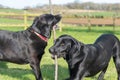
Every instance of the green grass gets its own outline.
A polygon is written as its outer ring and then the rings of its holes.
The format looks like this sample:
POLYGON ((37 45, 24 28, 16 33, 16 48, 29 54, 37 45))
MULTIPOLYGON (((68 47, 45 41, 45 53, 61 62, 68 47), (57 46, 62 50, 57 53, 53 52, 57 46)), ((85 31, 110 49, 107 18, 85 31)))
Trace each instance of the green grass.
POLYGON ((114 12, 110 12, 102 11, 104 12, 100 11, 102 12, 92 12, 88 13, 88 12, 80 14, 79 15, 85 16, 86 15, 93 16, 97 16, 110 17, 114 17, 112 16, 116 13, 114 12))
MULTIPOLYGON (((15 25, 20 24, 18 25, 23 24, 24 24, 24 20, 13 19, 7 18, 0 18, 0 24, 10 24, 8 25, 13 24, 11 25, 15 24, 13 25, 17 24, 15 25)), ((0 28, 1 29, 3 29, 17 31, 25 29, 24 28, 24 26, 16 27, 14 27, 10 26, 12 27, 6 26, 2 27, 1 25, 0 28)), ((27 24, 32 24, 33 21, 29 20, 28 19, 27 24)))
POLYGON ((92 18, 93 17, 97 17, 95 18, 99 17, 100 18, 101 17, 106 18, 110 18, 115 16, 119 17, 117 16, 120 16, 120 14, 119 13, 111 12, 104 11, 101 11, 97 12, 78 12, 80 13, 75 12, 70 14, 69 15, 66 11, 65 15, 62 15, 67 18, 67 17, 70 18, 68 17, 73 18, 79 18, 83 17, 88 16, 92 18))
POLYGON ((0 18, 0 23, 5 24, 9 23, 10 25, 10 23, 13 24, 20 24, 24 23, 24 20, 11 19, 7 18, 0 18))
MULTIPOLYGON (((7 18, 0 18, 0 23, 5 24, 24 24, 24 20, 13 19, 7 18)), ((29 21, 27 21, 29 25, 32 21, 28 20, 29 21)))
POLYGON ((8 9, 10 8, 6 9, 8 8, 3 9, 5 8, 0 8, 0 12, 13 13, 24 13, 24 10, 18 9, 8 9))
MULTIPOLYGON (((92 29, 90 32, 87 27, 74 26, 68 25, 63 25, 63 31, 61 32, 57 31, 57 37, 58 37, 63 34, 68 34, 75 37, 78 40, 86 44, 89 44, 94 42, 101 34, 106 33, 111 33, 115 34, 120 40, 120 28, 118 27, 116 27, 116 31, 113 31, 113 28, 108 26, 104 27, 92 27, 92 29)), ((28 66, 30 65, 20 65, 14 64, 7 62, 0 62, 0 80, 35 80, 34 75, 33 75, 30 67, 28 66)), ((48 50, 53 43, 53 41, 52 36, 48 43, 48 45, 45 51, 45 55, 43 56, 41 64, 41 68, 44 80, 54 80, 54 62, 51 58, 50 54, 49 54, 48 50)), ((61 58, 61 59, 58 60, 59 66, 59 79, 57 80, 63 80, 68 77, 69 77, 68 73, 68 69, 67 64, 65 60, 61 58)), ((109 66, 105 75, 105 80, 117 80, 117 76, 114 64, 111 59, 110 65, 109 66)), ((83 80, 96 80, 98 75, 95 76, 91 78, 86 78, 83 80)), ((15 28, 12 29, 8 28, 6 29, 9 30, 18 31, 19 29, 15 28)), ((20 29, 21 30, 22 30, 22 28, 20 29)))

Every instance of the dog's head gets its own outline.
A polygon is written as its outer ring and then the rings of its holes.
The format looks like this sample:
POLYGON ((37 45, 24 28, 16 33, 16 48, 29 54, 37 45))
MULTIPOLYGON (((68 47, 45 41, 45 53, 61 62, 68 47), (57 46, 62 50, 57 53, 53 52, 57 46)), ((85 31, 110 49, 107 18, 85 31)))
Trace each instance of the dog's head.
POLYGON ((73 47, 74 46, 78 43, 76 43, 77 41, 75 39, 68 35, 64 35, 60 36, 60 37, 56 39, 54 44, 49 50, 49 51, 52 55, 53 60, 56 54, 58 58, 61 57, 65 57, 70 51, 74 50, 73 47))
POLYGON ((35 18, 31 27, 34 31, 48 39, 49 39, 51 35, 51 31, 53 27, 54 26, 61 20, 61 16, 59 15, 45 14, 43 15, 42 15, 38 17, 35 18))

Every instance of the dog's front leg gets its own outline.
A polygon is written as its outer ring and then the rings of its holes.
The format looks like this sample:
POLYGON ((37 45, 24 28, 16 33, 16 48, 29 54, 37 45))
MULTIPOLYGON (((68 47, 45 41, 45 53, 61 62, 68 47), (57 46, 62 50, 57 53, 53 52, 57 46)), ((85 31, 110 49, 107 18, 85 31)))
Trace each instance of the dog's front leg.
POLYGON ((85 69, 82 67, 83 68, 79 68, 79 69, 76 76, 74 80, 82 80, 82 78, 83 78, 85 73, 85 69))
POLYGON ((31 67, 33 71, 36 78, 36 80, 43 80, 42 77, 41 71, 40 68, 40 60, 36 58, 36 59, 33 60, 33 58, 30 64, 31 67))
POLYGON ((73 73, 75 71, 69 73, 72 73, 70 74, 70 78, 67 80, 82 80, 83 76, 84 78, 85 72, 85 67, 81 65, 79 65, 78 69, 76 68, 72 70, 74 70, 77 72, 73 73), (76 71, 76 70, 77 70, 78 71, 76 71), (74 74, 75 74, 75 75, 74 76, 74 74))

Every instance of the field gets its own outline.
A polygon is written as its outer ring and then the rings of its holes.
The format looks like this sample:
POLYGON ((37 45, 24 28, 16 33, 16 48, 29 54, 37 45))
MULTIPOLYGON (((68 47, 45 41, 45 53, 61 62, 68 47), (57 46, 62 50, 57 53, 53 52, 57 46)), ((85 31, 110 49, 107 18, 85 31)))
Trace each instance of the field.
MULTIPOLYGON (((118 26, 115 32, 113 31, 112 27, 107 26, 105 27, 92 27, 92 30, 90 31, 86 28, 88 27, 84 27, 69 25, 63 25, 63 31, 61 32, 57 31, 57 37, 63 34, 68 34, 73 36, 80 41, 86 44, 89 44, 94 42, 98 36, 104 33, 112 33, 116 35, 120 40, 120 29, 118 26)), ((34 75, 33 75, 30 67, 28 66, 30 65, 20 65, 14 64, 7 62, 0 62, 0 80, 35 80, 34 75)), ((54 80, 54 62, 51 58, 50 53, 49 55, 48 49, 53 43, 53 41, 52 36, 50 40, 49 39, 48 45, 45 51, 45 55, 44 55, 41 63, 41 67, 44 80, 54 80)), ((68 74, 68 70, 66 62, 62 58, 58 60, 59 66, 59 79, 57 80, 63 80, 69 76, 68 74)), ((117 80, 117 76, 114 64, 113 65, 112 58, 108 69, 105 75, 105 80, 117 80)), ((11 28, 4 28, 4 29, 16 31, 20 30, 24 30, 21 28, 22 29, 15 28, 9 29, 11 28)), ((84 80, 96 80, 97 78, 97 76, 91 78, 87 78, 84 80)))
MULTIPOLYGON (((101 34, 106 33, 110 33, 115 34, 120 40, 120 27, 116 27, 114 32, 112 26, 105 26, 101 27, 97 26, 91 26, 91 30, 89 31, 87 26, 81 27, 83 26, 69 25, 62 25, 63 29, 63 31, 61 32, 57 31, 57 37, 63 34, 67 34, 71 35, 77 39, 78 40, 86 44, 89 44, 94 43, 94 42, 101 34)), ((29 65, 20 65, 7 62, 0 62, 0 80, 35 80, 34 75, 32 73, 31 69, 29 65)), ((44 80, 54 80, 54 62, 51 58, 51 56, 48 51, 48 50, 53 43, 52 35, 50 40, 49 40, 47 48, 45 50, 45 55, 44 55, 41 63, 41 67, 44 80)), ((68 73, 68 69, 67 64, 64 59, 60 58, 62 59, 58 59, 59 67, 59 73, 58 80, 63 80, 68 77, 69 77, 68 73)), ((109 66, 105 75, 105 80, 117 80, 117 75, 115 67, 113 62, 111 58, 111 61, 109 65, 109 66)), ((10 19, 4 18, 0 18, 0 23, 4 23, 18 24, 24 23, 24 21, 23 20, 19 20, 8 18, 10 19)), ((8 30, 13 31, 20 31, 24 29, 23 26, 19 27, 8 27, 10 26, 2 27, 0 25, 0 29, 8 30)), ((9 13, 9 12, 17 13, 21 13, 25 12, 22 10, 4 9, 0 9, 0 12, 5 12, 9 13)), ((84 19, 74 20, 72 17, 72 20, 71 19, 67 19, 63 18, 63 22, 68 21, 72 21, 70 23, 72 23, 73 22, 77 24, 77 21, 79 21, 78 23, 82 22, 85 23, 84 19)), ((110 13, 103 12, 101 13, 95 13, 92 15, 100 16, 100 15, 109 17, 112 17, 110 16, 114 14, 110 12, 110 13)), ((78 16, 77 17, 81 16, 88 15, 88 13, 84 13, 80 15, 80 14, 76 13, 79 15, 74 14, 76 15, 70 15, 74 17, 78 16)), ((87 78, 83 80, 96 80, 98 75, 95 76, 91 78, 87 78)), ((33 22, 31 21, 27 22, 30 24, 33 22)), ((97 21, 100 22, 102 21, 97 21)))
MULTIPOLYGON (((120 23, 120 16, 119 12, 105 11, 86 10, 73 9, 61 10, 60 8, 59 12, 56 12, 55 10, 55 14, 61 13, 60 14, 62 15, 62 19, 63 19, 62 21, 63 23, 72 24, 88 25, 90 23, 92 25, 101 25, 99 26, 109 25, 113 26, 114 25, 118 26, 120 25, 119 21, 120 23)), ((15 13, 24 14, 24 10, 12 9, 0 9, 0 13, 9 13, 7 14, 11 13, 15 13)), ((34 14, 36 12, 38 14, 43 14, 43 12, 46 13, 50 13, 48 12, 44 12, 44 9, 43 11, 35 9, 31 9, 33 10, 26 10, 27 13, 34 14)), ((23 19, 23 16, 17 16, 11 15, 13 16, 7 16, 7 18, 10 18, 15 19, 13 18, 19 19, 23 19)), ((28 19, 31 19, 31 17, 28 17, 28 19)), ((1 14, 0 16, 1 18, 1 14)), ((6 17, 5 15, 4 17, 6 17)))

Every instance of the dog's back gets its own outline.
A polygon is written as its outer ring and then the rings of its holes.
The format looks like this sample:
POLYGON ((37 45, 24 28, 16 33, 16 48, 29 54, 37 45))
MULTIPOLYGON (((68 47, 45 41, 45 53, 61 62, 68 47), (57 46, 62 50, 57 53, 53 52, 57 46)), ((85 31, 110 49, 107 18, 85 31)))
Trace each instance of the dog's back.
POLYGON ((26 46, 28 46, 30 42, 28 42, 30 41, 26 39, 28 38, 26 32, 27 31, 22 31, 14 32, 10 31, 0 30, 0 60, 3 61, 7 61, 20 64, 28 63, 28 61, 24 60, 28 57, 25 55, 29 53, 27 53, 28 47, 26 46))
POLYGON ((115 54, 113 53, 120 52, 119 48, 120 50, 120 45, 119 40, 115 35, 111 34, 104 34, 102 35, 96 40, 94 44, 98 44, 99 45, 103 48, 110 49, 114 52, 112 52, 114 56, 115 54), (118 49, 116 51, 116 46, 118 49))
POLYGON ((118 80, 120 80, 120 44, 119 40, 115 35, 111 34, 104 34, 102 35, 96 40, 94 44, 98 44, 99 45, 103 48, 107 49, 109 51, 109 55, 107 56, 111 55, 113 56, 113 60, 115 64, 117 70, 118 76, 118 80), (110 51, 110 49, 111 49, 111 50, 110 51), (112 54, 111 53, 112 51, 112 54))
POLYGON ((112 34, 104 34, 102 35, 96 40, 94 44, 103 43, 105 47, 105 44, 109 45, 108 44, 112 45, 110 44, 114 45, 116 42, 119 43, 119 39, 114 35, 112 34))

